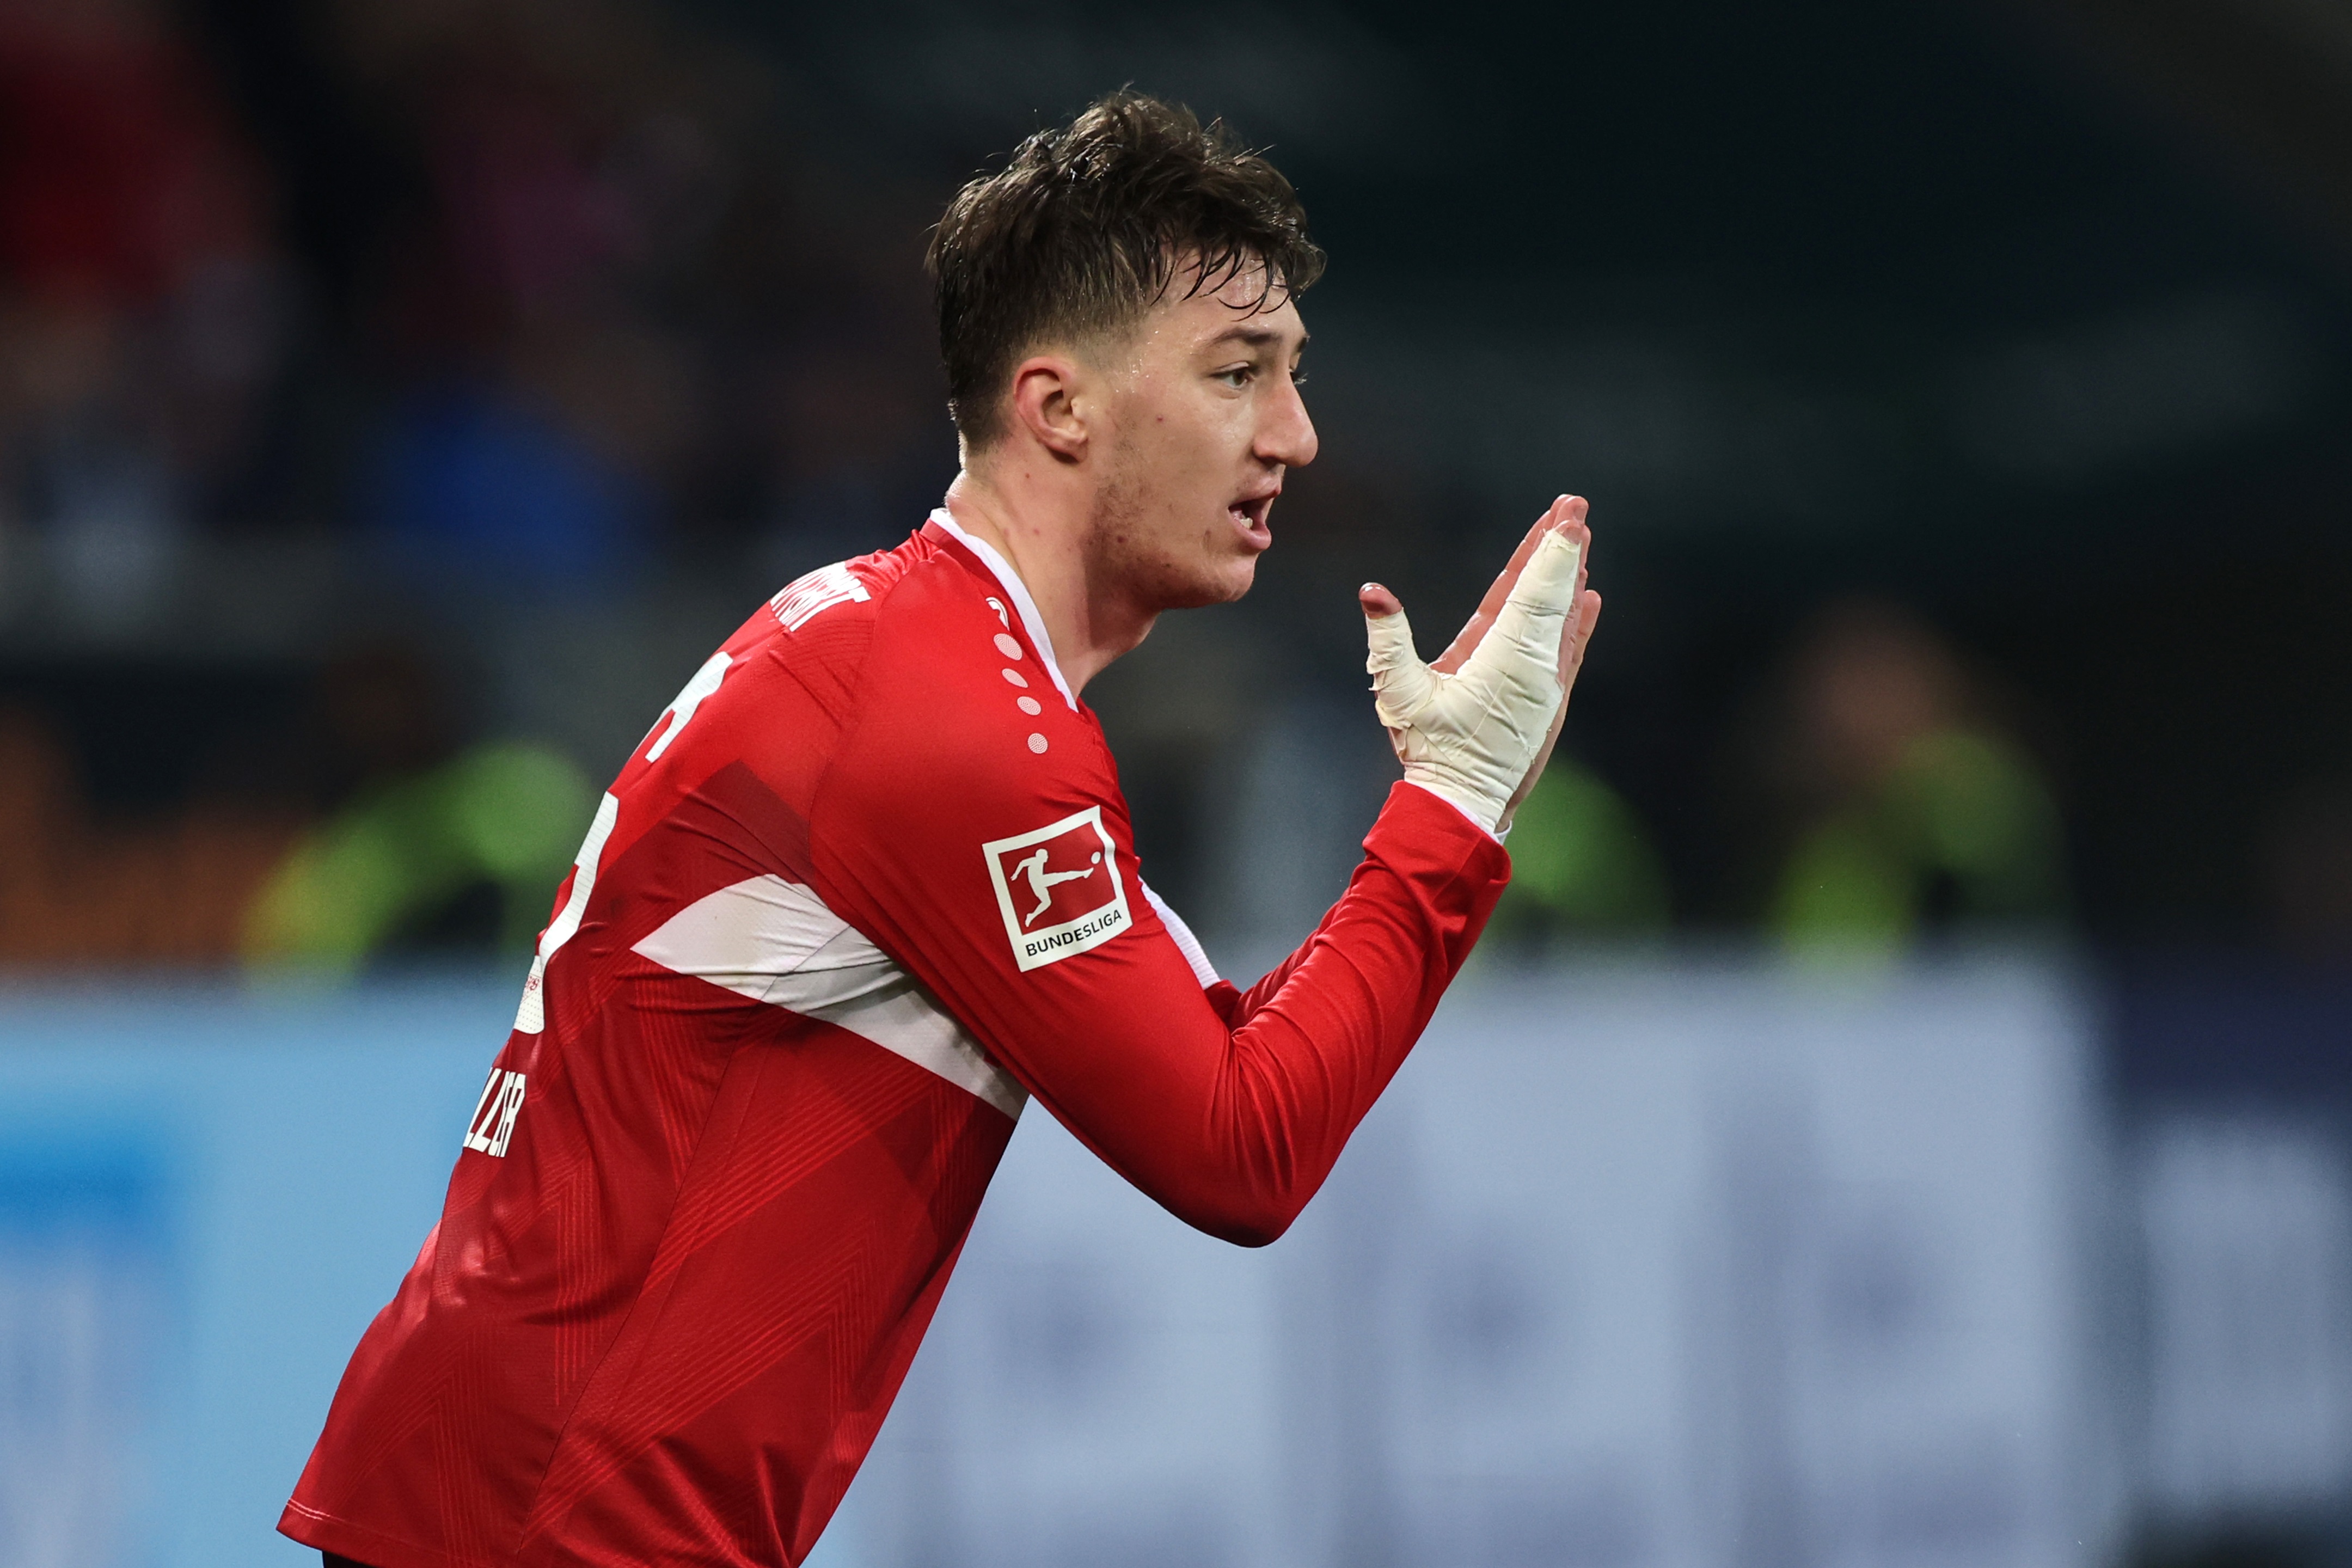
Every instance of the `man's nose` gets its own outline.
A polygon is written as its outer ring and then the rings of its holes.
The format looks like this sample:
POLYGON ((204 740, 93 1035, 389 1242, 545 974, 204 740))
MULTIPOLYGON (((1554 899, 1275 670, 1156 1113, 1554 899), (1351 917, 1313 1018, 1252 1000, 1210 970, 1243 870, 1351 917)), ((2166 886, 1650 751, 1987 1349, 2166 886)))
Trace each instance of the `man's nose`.
POLYGON ((1255 454, 1267 463, 1300 468, 1312 462, 1319 448, 1319 440, 1297 387, 1286 379, 1265 411, 1259 429, 1255 454))

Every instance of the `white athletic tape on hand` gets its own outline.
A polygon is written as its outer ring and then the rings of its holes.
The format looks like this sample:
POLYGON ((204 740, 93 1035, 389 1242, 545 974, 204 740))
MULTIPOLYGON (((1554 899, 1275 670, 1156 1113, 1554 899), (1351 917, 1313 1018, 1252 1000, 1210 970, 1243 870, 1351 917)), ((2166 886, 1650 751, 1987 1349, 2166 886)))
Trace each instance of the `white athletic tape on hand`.
POLYGON ((1368 661, 1380 720, 1390 731, 1408 780, 1438 795, 1493 832, 1540 751, 1566 695, 1558 670, 1562 635, 1576 604, 1580 546, 1556 531, 1539 542, 1498 615, 1468 660, 1454 674, 1439 674, 1418 658, 1405 614, 1367 619, 1368 661))

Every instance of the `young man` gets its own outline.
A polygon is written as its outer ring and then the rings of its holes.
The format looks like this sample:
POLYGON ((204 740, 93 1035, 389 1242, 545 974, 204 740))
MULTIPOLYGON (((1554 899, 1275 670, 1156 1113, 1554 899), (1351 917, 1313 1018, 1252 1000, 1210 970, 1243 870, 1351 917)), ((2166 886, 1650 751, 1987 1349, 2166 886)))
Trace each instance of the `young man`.
POLYGON ((1295 299, 1321 268, 1287 182, 1183 111, 1125 94, 1031 142, 952 203, 933 243, 942 340, 965 465, 941 509, 901 547, 817 571, 777 595, 690 681, 606 793, 538 949, 517 1021, 467 1129, 440 1224, 355 1354, 280 1529, 330 1554, 383 1568, 801 1562, 877 1435, 1018 1116, 1033 1095, 1121 1173, 1190 1224, 1247 1246, 1274 1240, 1308 1200, 1423 1026, 1508 875, 1497 833, 1542 764, 1599 602, 1581 589, 1582 503, 1563 497, 1538 523, 1447 658, 1423 666, 1392 596, 1364 590, 1379 710, 1406 765, 1346 893, 1297 954, 1245 992, 1217 978, 1189 931, 1144 886, 1111 756, 1078 691, 1168 609, 1230 600, 1248 589, 1285 474, 1317 450, 1294 376, 1305 339, 1295 299))

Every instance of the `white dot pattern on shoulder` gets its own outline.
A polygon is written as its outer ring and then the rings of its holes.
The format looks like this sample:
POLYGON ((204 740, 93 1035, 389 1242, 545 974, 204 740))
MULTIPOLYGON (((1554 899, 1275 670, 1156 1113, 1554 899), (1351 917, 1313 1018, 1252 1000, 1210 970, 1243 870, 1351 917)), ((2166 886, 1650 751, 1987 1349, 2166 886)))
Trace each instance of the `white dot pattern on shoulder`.
POLYGON ((995 634, 994 642, 996 647, 1006 658, 1018 659, 1024 656, 1020 643, 1008 633, 995 634))
POLYGON ((1017 700, 1017 705, 1024 713, 1033 716, 1042 713, 1042 706, 1035 699, 1024 695, 1017 700))
POLYGON ((1018 671, 1011 668, 1004 668, 1001 672, 1006 681, 1016 687, 1026 688, 1028 683, 1024 677, 1018 671))
POLYGON ((1033 733, 1028 736, 1028 746, 1033 752, 1041 754, 1048 749, 1048 740, 1041 733, 1033 733))

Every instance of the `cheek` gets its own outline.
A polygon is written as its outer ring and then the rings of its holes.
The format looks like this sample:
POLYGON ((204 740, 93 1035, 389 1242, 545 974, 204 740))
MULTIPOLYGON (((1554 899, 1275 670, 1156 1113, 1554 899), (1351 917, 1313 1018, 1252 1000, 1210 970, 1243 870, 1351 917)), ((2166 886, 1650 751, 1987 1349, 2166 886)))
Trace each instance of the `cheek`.
POLYGON ((1221 500, 1225 499, 1251 449, 1255 425, 1249 405, 1242 401, 1223 401, 1202 411, 1179 436, 1188 485, 1216 491, 1221 500))
POLYGON ((1129 481, 1142 490, 1144 502, 1157 510, 1192 511, 1202 497, 1213 493, 1222 500, 1229 483, 1230 463, 1223 433, 1202 420, 1183 420, 1172 412, 1160 416, 1127 445, 1121 468, 1129 481))
POLYGON ((1191 536, 1221 518, 1252 441, 1254 413, 1250 401, 1180 389, 1136 401, 1123 419, 1116 480, 1140 514, 1160 520, 1152 531, 1172 530, 1191 536))

